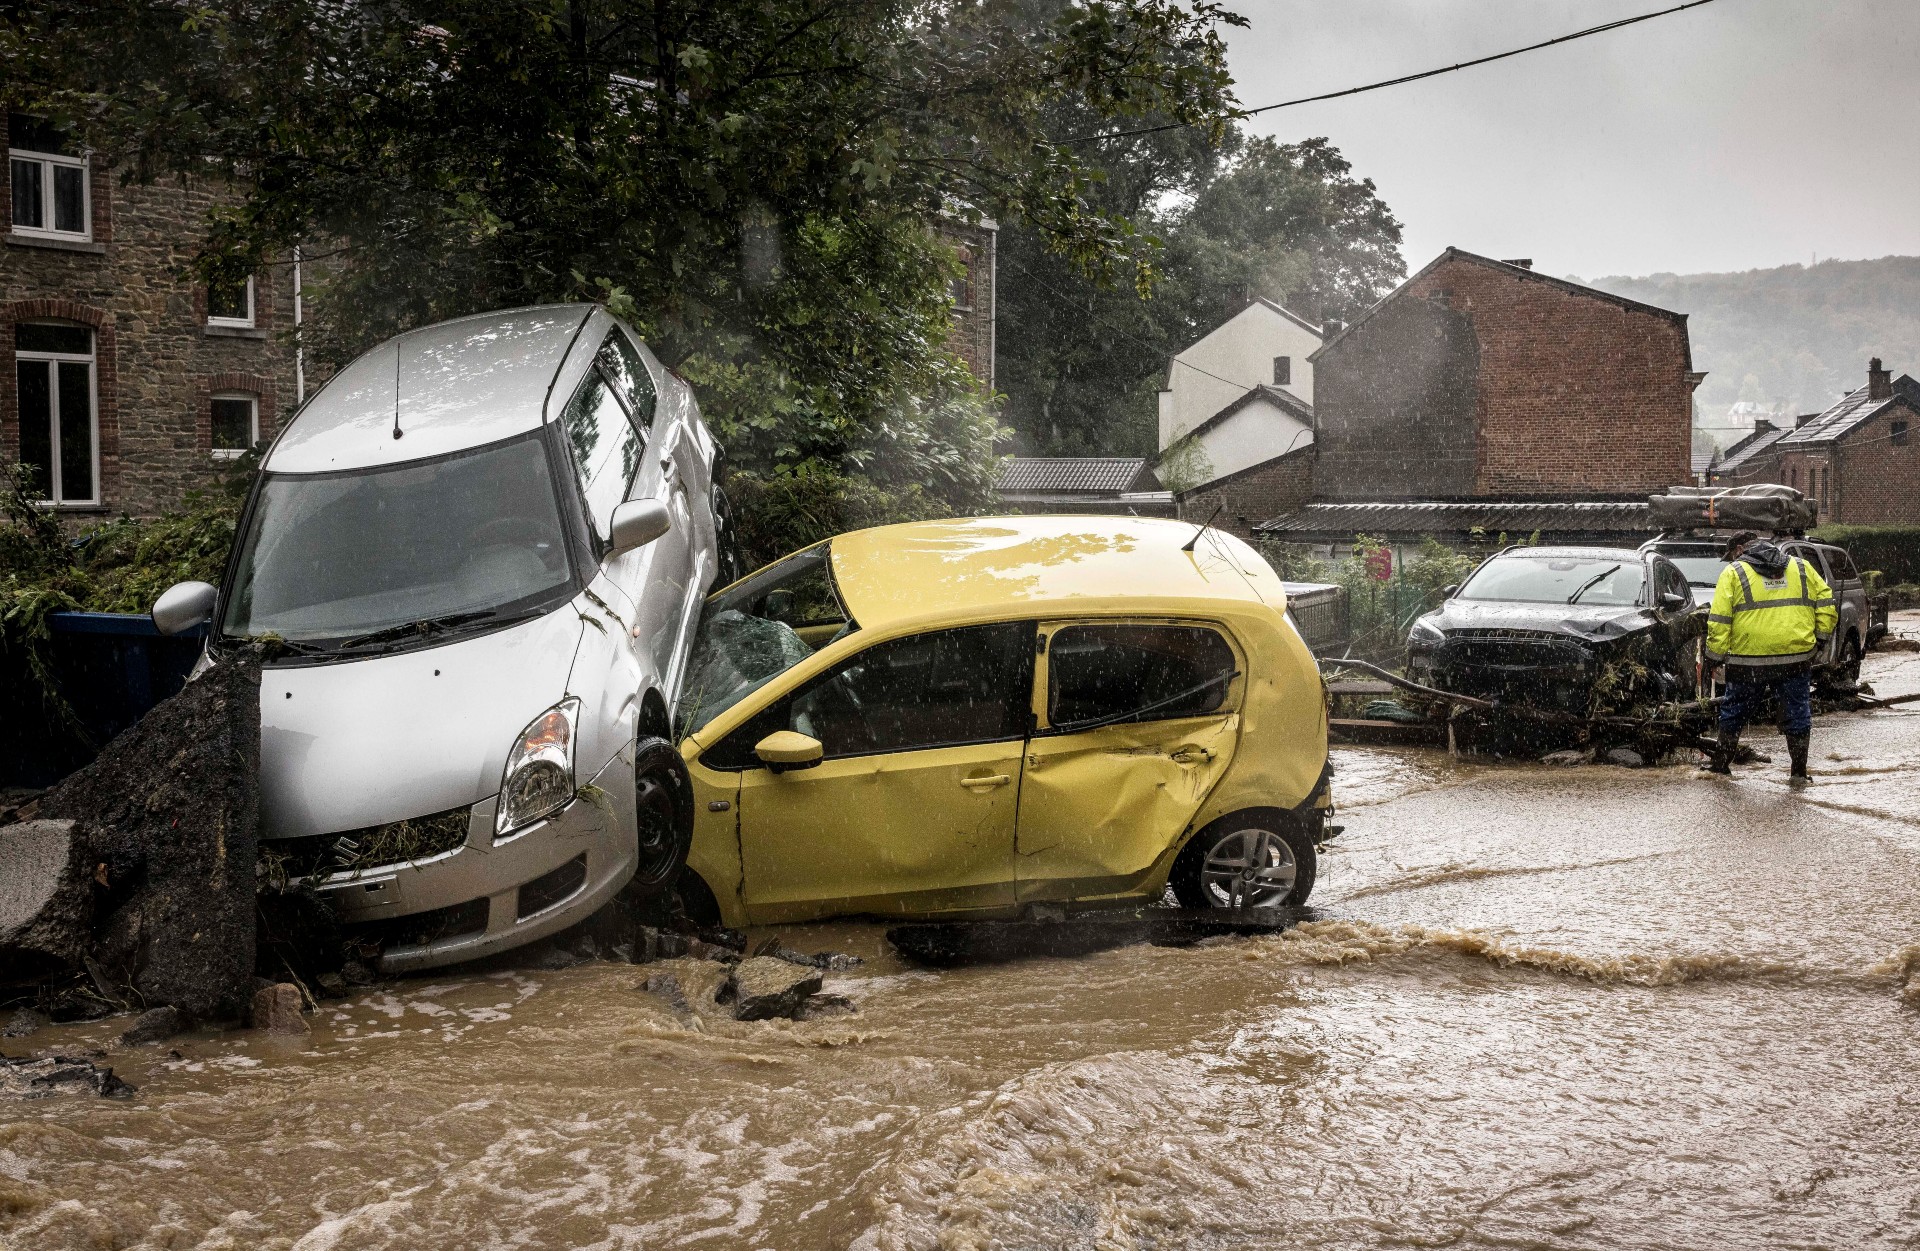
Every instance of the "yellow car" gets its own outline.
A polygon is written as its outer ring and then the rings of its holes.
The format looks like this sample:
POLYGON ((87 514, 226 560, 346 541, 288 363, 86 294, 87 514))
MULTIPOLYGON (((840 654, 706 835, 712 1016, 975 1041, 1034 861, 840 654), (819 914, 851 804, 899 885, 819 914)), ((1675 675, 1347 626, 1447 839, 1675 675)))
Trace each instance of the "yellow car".
POLYGON ((679 710, 697 817, 682 897, 693 915, 734 925, 792 922, 839 914, 984 918, 1022 915, 1030 906, 1156 901, 1170 884, 1186 906, 1252 907, 1302 903, 1314 884, 1315 852, 1330 805, 1325 693, 1312 656, 1286 614, 1282 583, 1255 551, 1235 537, 1185 523, 1135 518, 1037 516, 910 523, 851 533, 787 556, 708 598, 679 710))

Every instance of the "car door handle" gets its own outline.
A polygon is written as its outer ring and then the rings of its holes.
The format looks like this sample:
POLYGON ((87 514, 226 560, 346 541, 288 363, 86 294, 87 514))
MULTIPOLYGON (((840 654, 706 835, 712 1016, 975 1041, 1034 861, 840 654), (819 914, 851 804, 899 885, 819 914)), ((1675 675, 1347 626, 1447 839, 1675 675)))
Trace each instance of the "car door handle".
POLYGON ((1202 746, 1188 745, 1171 752, 1169 758, 1175 762, 1183 765, 1210 762, 1215 758, 1215 752, 1202 746))
POLYGON ((976 775, 963 778, 960 783, 963 787, 974 788, 994 788, 1010 784, 1011 776, 1007 774, 995 774, 993 775, 976 775))

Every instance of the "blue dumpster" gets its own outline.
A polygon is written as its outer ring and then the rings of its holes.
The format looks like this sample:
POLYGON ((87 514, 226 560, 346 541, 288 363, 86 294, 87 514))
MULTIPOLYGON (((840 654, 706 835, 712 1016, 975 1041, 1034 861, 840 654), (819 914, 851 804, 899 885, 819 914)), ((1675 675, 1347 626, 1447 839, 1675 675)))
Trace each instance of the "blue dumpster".
POLYGON ((44 787, 91 761, 103 745, 139 720, 147 711, 182 688, 204 645, 206 627, 176 637, 162 637, 146 615, 69 612, 50 614, 50 661, 59 690, 84 730, 84 740, 48 712, 34 683, 19 680, 18 663, 8 664, 7 684, 13 687, 0 702, 0 786, 44 787))

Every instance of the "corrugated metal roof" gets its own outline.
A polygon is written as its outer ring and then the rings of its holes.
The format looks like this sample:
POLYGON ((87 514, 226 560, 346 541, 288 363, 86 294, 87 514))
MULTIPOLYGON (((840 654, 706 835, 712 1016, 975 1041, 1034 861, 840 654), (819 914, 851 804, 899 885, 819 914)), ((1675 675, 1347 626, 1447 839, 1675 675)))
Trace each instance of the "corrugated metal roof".
POLYGON ((1444 502, 1315 502, 1287 515, 1252 527, 1259 534, 1279 538, 1294 534, 1376 534, 1391 536, 1483 530, 1488 533, 1531 534, 1657 532, 1646 502, 1620 501, 1513 501, 1487 500, 1444 502))
MULTIPOLYGON (((1147 464, 1143 458, 1012 458, 1002 469, 996 485, 999 492, 1078 492, 1117 493, 1134 490, 1147 464)), ((1144 489, 1152 489, 1158 483, 1148 483, 1144 489)))

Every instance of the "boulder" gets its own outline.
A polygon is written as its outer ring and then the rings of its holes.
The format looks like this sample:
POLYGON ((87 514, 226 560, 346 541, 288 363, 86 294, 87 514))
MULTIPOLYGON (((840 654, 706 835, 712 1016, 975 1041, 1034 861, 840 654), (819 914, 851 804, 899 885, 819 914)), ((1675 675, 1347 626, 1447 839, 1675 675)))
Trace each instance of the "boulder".
POLYGON ((128 1047, 167 1040, 191 1028, 191 1021, 179 1008, 169 1005, 152 1009, 140 1015, 119 1037, 119 1045, 128 1047))
POLYGON ((1627 767, 1643 767, 1646 762, 1644 756, 1634 749, 1622 746, 1617 746, 1607 751, 1605 761, 1610 764, 1627 767))
POLYGON ((91 870, 86 839, 72 820, 36 819, 0 828, 0 966, 0 985, 33 983, 50 973, 79 967, 88 941, 93 909, 91 870))
POLYGON ((760 1020, 795 1016, 807 999, 821 989, 822 979, 819 970, 767 956, 754 956, 734 967, 732 981, 734 1001, 733 1015, 740 1020, 760 1020))
POLYGON ((97 759, 42 796, 39 816, 74 821, 85 835, 92 916, 85 967, 102 991, 154 1006, 173 1005, 195 1019, 239 1015, 255 961, 256 816, 259 737, 259 669, 257 658, 224 659, 107 745, 97 759))
POLYGON ((0 1058, 0 1098, 32 1099, 51 1097, 63 1094, 90 1094, 110 1098, 131 1098, 136 1088, 116 1077, 111 1069, 99 1066, 82 1057, 55 1056, 36 1059, 21 1058, 9 1059, 0 1058))
POLYGON ((253 1028, 275 1034, 300 1035, 310 1033, 310 1026, 304 1015, 304 998, 298 986, 291 983, 275 983, 258 989, 253 994, 249 1019, 253 1028))

